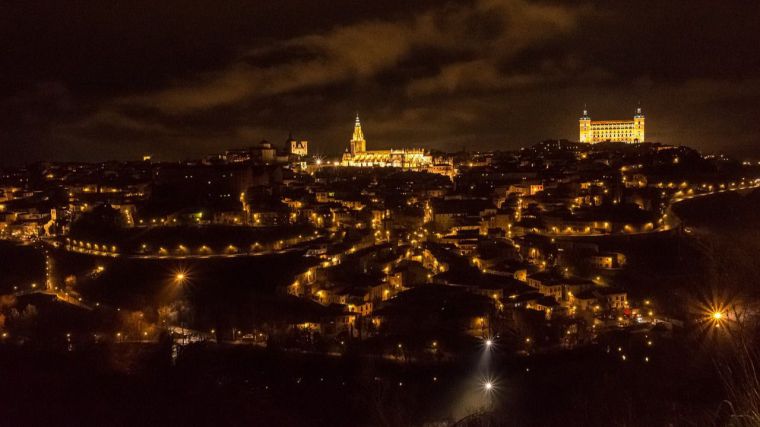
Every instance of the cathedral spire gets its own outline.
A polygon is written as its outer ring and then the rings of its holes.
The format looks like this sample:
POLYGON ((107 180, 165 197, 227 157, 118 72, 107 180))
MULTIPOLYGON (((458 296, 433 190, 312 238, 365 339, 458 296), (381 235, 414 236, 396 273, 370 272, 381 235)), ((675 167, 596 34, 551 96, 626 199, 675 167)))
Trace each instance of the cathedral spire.
POLYGON ((366 141, 365 141, 358 113, 357 112, 352 138, 350 142, 350 150, 351 154, 353 154, 366 151, 366 141))
POLYGON ((364 141, 364 137, 363 132, 361 126, 360 119, 358 113, 356 115, 354 131, 353 132, 352 141, 364 141))

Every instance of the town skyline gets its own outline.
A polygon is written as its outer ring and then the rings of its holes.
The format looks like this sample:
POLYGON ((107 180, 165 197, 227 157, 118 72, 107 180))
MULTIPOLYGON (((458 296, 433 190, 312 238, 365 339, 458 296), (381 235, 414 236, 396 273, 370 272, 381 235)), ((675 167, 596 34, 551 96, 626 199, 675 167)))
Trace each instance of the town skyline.
MULTIPOLYGON (((261 144, 269 144, 279 150, 288 151, 290 142, 298 140, 310 143, 311 150, 310 155, 321 160, 337 158, 351 150, 352 139, 348 137, 344 145, 336 150, 325 151, 306 136, 308 134, 298 134, 289 129, 286 139, 281 140, 266 138, 252 138, 234 146, 222 146, 209 148, 218 151, 203 152, 192 155, 187 153, 183 156, 163 158, 154 155, 150 150, 129 158, 40 159, 32 160, 26 164, 42 161, 80 162, 91 163, 114 161, 126 161, 150 158, 156 161, 174 162, 191 161, 217 154, 221 154, 226 150, 243 149, 257 146, 261 144)), ((661 141, 648 138, 640 140, 634 139, 619 138, 613 133, 605 134, 594 140, 587 140, 582 127, 585 120, 590 120, 591 111, 585 103, 584 108, 578 118, 581 123, 580 135, 576 137, 546 138, 515 147, 489 149, 463 144, 459 147, 453 147, 449 150, 429 146, 414 146, 415 149, 423 150, 429 152, 449 153, 458 152, 505 152, 521 150, 541 141, 560 141, 576 142, 592 144, 604 141, 634 143, 653 143, 678 146, 683 144, 669 144, 661 141)), ((402 147, 413 147, 400 141, 393 142, 373 140, 372 148, 383 150, 402 147)), ((598 123, 602 124, 610 122, 629 123, 633 125, 633 121, 626 120, 619 117, 604 117, 599 121, 596 116, 588 123, 598 123)), ((634 110, 634 117, 643 114, 643 109, 639 104, 634 110)), ((360 113, 356 112, 355 122, 358 127, 360 113)), ((23 166, 23 163, 15 164, 0 164, 4 166, 23 166)), ((706 150, 704 153, 709 154, 714 153, 706 150)), ((733 156, 739 158, 743 156, 733 156)))
POLYGON ((385 2, 383 6, 338 2, 333 12, 295 2, 264 2, 255 6, 233 0, 213 10, 199 6, 145 3, 67 8, 42 2, 2 6, 7 22, 0 40, 2 79, 0 86, 0 141, 6 149, 3 164, 19 164, 43 159, 86 160, 135 158, 146 152, 168 159, 194 157, 230 146, 242 146, 265 139, 276 143, 291 131, 331 154, 343 152, 347 119, 358 109, 364 118, 369 140, 381 147, 401 145, 453 151, 465 146, 473 150, 512 150, 547 139, 575 139, 575 120, 585 103, 596 117, 627 117, 640 102, 652 118, 648 140, 693 147, 705 152, 723 151, 739 157, 751 154, 760 139, 754 120, 760 113, 760 80, 756 4, 733 2, 717 9, 708 1, 691 2, 687 9, 672 3, 633 5, 623 2, 551 2, 477 0, 457 2, 385 2))

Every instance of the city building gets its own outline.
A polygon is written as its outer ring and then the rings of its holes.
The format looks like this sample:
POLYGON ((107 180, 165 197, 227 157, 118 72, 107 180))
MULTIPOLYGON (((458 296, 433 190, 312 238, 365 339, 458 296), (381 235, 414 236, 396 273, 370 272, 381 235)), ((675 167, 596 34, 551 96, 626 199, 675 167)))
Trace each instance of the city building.
POLYGON ((432 166, 433 162, 432 156, 423 149, 413 148, 409 148, 366 151, 366 143, 358 114, 357 113, 352 139, 350 140, 348 149, 343 155, 340 165, 343 166, 366 167, 396 167, 404 169, 420 169, 432 166))
POLYGON ((579 142, 594 143, 610 141, 632 143, 645 142, 645 117, 640 107, 638 107, 632 120, 592 120, 588 113, 588 110, 584 109, 583 114, 579 119, 579 142))
POLYGON ((286 145, 286 149, 289 154, 300 157, 304 157, 308 155, 308 141, 304 140, 298 140, 294 138, 290 135, 287 141, 286 145))

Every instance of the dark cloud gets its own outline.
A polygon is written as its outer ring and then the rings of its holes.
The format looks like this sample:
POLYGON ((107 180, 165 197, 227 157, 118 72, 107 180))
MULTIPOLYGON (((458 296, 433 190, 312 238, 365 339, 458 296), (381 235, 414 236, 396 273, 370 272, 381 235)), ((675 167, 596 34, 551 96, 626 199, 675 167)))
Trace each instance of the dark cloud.
POLYGON ((191 157, 268 138, 277 142, 291 131, 312 141, 312 147, 324 153, 339 153, 350 135, 353 112, 361 112, 370 147, 413 146, 448 149, 513 149, 548 137, 576 138, 578 111, 587 102, 594 117, 628 117, 639 101, 648 113, 648 137, 668 143, 692 145, 707 150, 731 150, 751 153, 760 141, 760 65, 759 36, 760 3, 736 1, 598 1, 475 0, 458 2, 414 1, 367 2, 336 0, 326 7, 318 1, 271 1, 71 3, 27 2, 0 5, 0 142, 6 148, 3 163, 30 161, 41 158, 81 159, 134 158, 147 151, 164 158, 191 157))

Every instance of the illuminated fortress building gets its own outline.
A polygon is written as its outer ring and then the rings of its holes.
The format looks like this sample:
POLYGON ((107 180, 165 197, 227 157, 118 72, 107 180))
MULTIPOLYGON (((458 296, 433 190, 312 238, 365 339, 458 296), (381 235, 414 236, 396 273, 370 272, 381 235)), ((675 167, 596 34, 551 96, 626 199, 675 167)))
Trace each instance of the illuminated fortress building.
POLYGON ((418 169, 427 167, 433 165, 432 156, 423 149, 412 148, 406 149, 375 150, 367 151, 365 141, 358 114, 357 114, 352 138, 349 143, 349 147, 342 157, 341 166, 372 167, 376 166, 385 167, 396 167, 406 169, 418 169))
POLYGON ((645 117, 640 107, 638 107, 632 120, 614 120, 592 121, 587 110, 583 109, 583 114, 579 121, 579 142, 595 143, 609 141, 632 143, 645 142, 645 117))

